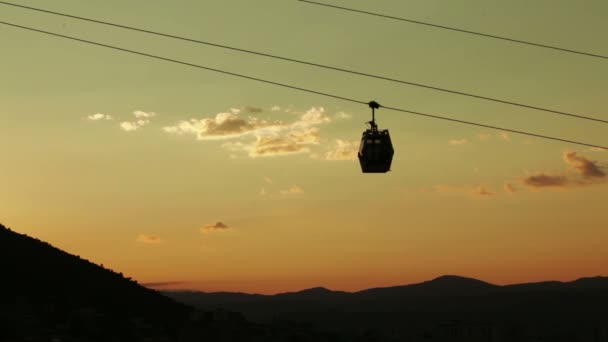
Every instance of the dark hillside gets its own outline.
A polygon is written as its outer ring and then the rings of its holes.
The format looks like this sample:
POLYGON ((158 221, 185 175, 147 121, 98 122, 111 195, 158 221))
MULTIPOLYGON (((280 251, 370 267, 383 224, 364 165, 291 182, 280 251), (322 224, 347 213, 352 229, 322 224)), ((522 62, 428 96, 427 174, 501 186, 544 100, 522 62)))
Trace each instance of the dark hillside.
MULTIPOLYGON (((83 259, 60 250, 40 240, 14 232, 0 224, 0 270, 2 276, 0 284, 0 342, 49 342, 136 342, 140 341, 153 342, 187 342, 212 341, 216 342, 335 341, 343 341, 337 335, 318 332, 308 326, 283 320, 264 325, 246 321, 241 314, 226 310, 197 310, 137 284, 134 280, 83 259)), ((236 298, 228 293, 226 298, 236 298)))
POLYGON ((193 309, 178 303, 154 291, 140 286, 131 279, 81 258, 62 251, 42 241, 12 231, 0 224, 0 266, 2 277, 2 290, 0 294, 0 317, 6 326, 0 333, 8 334, 12 330, 30 330, 33 334, 44 331, 89 329, 98 331, 102 336, 111 324, 111 330, 124 335, 131 335, 134 325, 144 329, 157 330, 154 334, 175 334, 193 309))

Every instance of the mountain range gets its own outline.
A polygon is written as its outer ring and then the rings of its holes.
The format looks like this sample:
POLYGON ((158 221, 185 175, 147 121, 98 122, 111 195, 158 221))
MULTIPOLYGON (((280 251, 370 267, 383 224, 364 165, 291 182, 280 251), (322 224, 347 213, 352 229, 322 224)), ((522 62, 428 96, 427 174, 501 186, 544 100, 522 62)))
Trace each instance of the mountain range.
POLYGON ((196 307, 209 309, 220 308, 243 312, 255 318, 265 313, 274 314, 278 312, 316 312, 323 311, 346 312, 409 312, 458 312, 464 310, 480 312, 504 312, 520 310, 552 313, 566 311, 570 313, 581 312, 586 313, 599 312, 608 307, 608 277, 583 278, 569 282, 550 281, 509 285, 496 285, 475 279, 458 276, 446 275, 424 282, 415 284, 381 288, 374 288, 356 292, 334 291, 321 287, 295 292, 267 295, 223 292, 210 293, 194 291, 163 291, 164 294, 176 300, 196 307))
POLYGON ((583 278, 572 282, 546 282, 500 286, 474 279, 457 276, 443 276, 423 283, 351 292, 332 291, 321 287, 274 295, 256 295, 240 293, 208 293, 188 291, 158 292, 144 287, 120 273, 58 249, 45 242, 0 226, 0 341, 53 341, 57 342, 88 341, 161 341, 165 342, 224 341, 376 342, 417 341, 486 341, 491 342, 522 341, 607 342, 608 336, 608 277, 583 278))

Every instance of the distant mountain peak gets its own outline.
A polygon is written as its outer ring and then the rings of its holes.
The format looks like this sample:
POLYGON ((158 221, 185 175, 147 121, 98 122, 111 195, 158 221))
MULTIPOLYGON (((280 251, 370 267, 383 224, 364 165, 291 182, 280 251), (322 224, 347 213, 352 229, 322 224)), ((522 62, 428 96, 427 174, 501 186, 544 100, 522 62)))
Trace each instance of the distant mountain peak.
POLYGON ((424 283, 445 284, 476 284, 480 285, 483 284, 488 285, 492 285, 492 284, 476 279, 468 277, 461 276, 455 275, 443 275, 426 282, 424 283))
POLYGON ((313 287, 299 292, 317 293, 324 293, 333 292, 333 291, 324 287, 313 287))
POLYGON ((306 289, 299 291, 293 292, 281 293, 286 295, 289 294, 299 294, 297 295, 304 294, 309 295, 328 294, 337 292, 338 291, 333 291, 324 287, 315 287, 306 289))

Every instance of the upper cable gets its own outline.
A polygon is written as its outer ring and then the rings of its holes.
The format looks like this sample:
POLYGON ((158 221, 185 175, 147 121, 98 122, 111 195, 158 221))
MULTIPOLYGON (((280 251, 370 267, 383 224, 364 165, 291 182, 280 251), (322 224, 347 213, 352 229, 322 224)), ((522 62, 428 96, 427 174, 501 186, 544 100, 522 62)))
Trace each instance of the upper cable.
MULTIPOLYGON (((275 59, 346 73, 417 87, 428 89, 441 92, 464 96, 482 100, 545 112, 558 115, 608 124, 608 120, 592 117, 588 115, 573 113, 531 105, 508 100, 460 91, 421 83, 384 76, 333 66, 303 60, 235 47, 217 43, 144 29, 100 20, 53 11, 34 7, 11 3, 4 1, 0 1, 1 4, 54 15, 110 26, 144 33, 199 44, 275 59)), ((299 0, 316 4, 321 4, 316 2, 299 0)), ((332 5, 326 5, 332 7, 337 7, 332 5)))

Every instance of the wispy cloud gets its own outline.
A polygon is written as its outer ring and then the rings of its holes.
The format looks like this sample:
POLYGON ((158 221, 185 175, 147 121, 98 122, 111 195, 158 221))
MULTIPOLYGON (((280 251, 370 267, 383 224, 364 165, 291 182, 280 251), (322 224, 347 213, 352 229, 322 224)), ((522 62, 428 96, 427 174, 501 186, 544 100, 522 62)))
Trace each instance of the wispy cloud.
POLYGON ((330 150, 325 153, 325 160, 356 160, 357 158, 359 143, 358 141, 348 141, 337 139, 334 146, 332 146, 330 150))
POLYGON ((558 173, 548 174, 550 173, 542 172, 523 178, 523 183, 528 186, 534 188, 562 188, 593 185, 604 183, 608 177, 606 171, 598 162, 590 160, 585 157, 580 155, 576 152, 564 152, 563 156, 563 160, 571 169, 558 173))
POLYGON ((133 114, 136 120, 132 121, 124 121, 120 123, 120 128, 127 132, 132 132, 137 130, 150 123, 150 119, 156 115, 156 113, 150 112, 138 111, 134 111, 133 114))
POLYGON ((281 190, 280 193, 284 195, 297 194, 302 194, 304 191, 301 187, 297 185, 294 185, 288 189, 284 190, 281 190))
POLYGON ((564 175, 555 175, 543 173, 538 173, 524 178, 523 183, 528 186, 536 188, 555 187, 563 187, 567 186, 569 182, 567 177, 564 175))
POLYGON ((156 235, 151 235, 141 234, 137 236, 136 241, 140 243, 151 244, 158 244, 162 242, 162 240, 160 236, 156 235))
POLYGON ((87 119, 91 121, 96 121, 107 120, 105 121, 113 120, 113 117, 110 115, 101 113, 97 113, 92 115, 87 116, 87 119))
POLYGON ((221 222, 217 222, 215 223, 206 225, 200 228, 200 231, 204 233, 209 233, 213 232, 224 231, 232 228, 221 222))
POLYGON ((480 133, 476 135, 477 140, 482 141, 488 141, 494 139, 492 138, 497 138, 503 141, 507 142, 511 142, 511 134, 509 134, 509 132, 501 131, 500 131, 496 133, 480 133))
POLYGON ((507 132, 502 131, 498 133, 498 137, 504 141, 509 142, 511 142, 511 137, 509 133, 507 132))
POLYGON ((149 119, 157 115, 155 114, 157 113, 150 112, 138 111, 134 111, 133 113, 136 119, 149 119))
POLYGON ((482 141, 486 141, 491 139, 492 137, 492 135, 487 133, 478 133, 477 136, 478 140, 482 141))
MULTIPOLYGON (((232 152, 244 152, 251 158, 287 155, 310 152, 310 146, 320 144, 319 130, 318 126, 332 121, 330 117, 326 115, 324 107, 314 107, 300 115, 296 121, 288 122, 276 120, 272 121, 252 116, 244 117, 240 115, 243 110, 235 109, 217 114, 213 117, 179 122, 175 125, 164 127, 164 132, 181 135, 185 134, 194 135, 199 140, 229 140, 221 146, 232 152)), ((258 113, 250 108, 245 111, 258 113)))
POLYGON ((460 146, 468 144, 470 142, 466 139, 451 139, 453 140, 449 140, 448 143, 449 144, 453 146, 460 146))
POLYGON ((190 134, 195 135, 198 140, 208 140, 231 139, 237 138, 252 134, 258 133, 262 134, 264 130, 269 132, 281 130, 286 124, 280 121, 269 121, 253 117, 242 118, 239 114, 241 110, 233 109, 231 111, 218 113, 213 118, 195 119, 191 119, 187 121, 181 121, 173 126, 167 126, 163 128, 164 132, 175 134, 190 134))
POLYGON ((471 195, 477 197, 483 197, 487 198, 492 196, 497 195, 497 193, 489 189, 485 185, 471 186, 456 186, 440 184, 439 185, 435 185, 430 188, 425 188, 420 190, 420 192, 431 193, 458 193, 471 195))
POLYGON ((563 157, 564 161, 579 172, 585 179, 602 179, 606 177, 606 173, 599 165, 596 161, 592 161, 584 157, 580 156, 575 152, 564 152, 563 157))
POLYGON ((504 191, 509 194, 514 194, 517 190, 517 188, 512 184, 508 182, 504 182, 503 187, 504 191))
POLYGON ((334 116, 336 119, 343 120, 348 120, 352 118, 352 115, 345 112, 339 112, 334 115, 334 116))
POLYGON ((492 196, 496 195, 496 193, 488 189, 483 185, 479 185, 481 186, 476 187, 473 191, 474 194, 480 196, 492 196))

